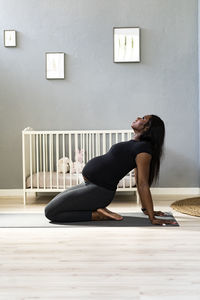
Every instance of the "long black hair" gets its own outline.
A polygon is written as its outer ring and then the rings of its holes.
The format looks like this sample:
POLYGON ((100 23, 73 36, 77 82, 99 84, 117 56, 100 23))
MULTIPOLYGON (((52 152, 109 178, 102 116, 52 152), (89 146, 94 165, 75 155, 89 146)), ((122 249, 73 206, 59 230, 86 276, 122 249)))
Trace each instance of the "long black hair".
POLYGON ((160 166, 160 161, 163 154, 163 147, 165 135, 165 127, 164 123, 161 118, 155 115, 151 115, 151 117, 148 123, 144 126, 147 128, 140 136, 140 141, 146 141, 150 142, 152 149, 152 157, 150 167, 149 181, 149 185, 150 187, 152 183, 157 181, 159 176, 160 166))

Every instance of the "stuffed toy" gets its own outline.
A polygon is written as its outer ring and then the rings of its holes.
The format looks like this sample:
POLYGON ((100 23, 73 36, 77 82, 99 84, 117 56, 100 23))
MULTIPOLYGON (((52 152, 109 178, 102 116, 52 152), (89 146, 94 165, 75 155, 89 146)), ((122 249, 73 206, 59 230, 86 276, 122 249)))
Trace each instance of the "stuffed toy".
POLYGON ((75 153, 75 162, 72 163, 72 168, 71 173, 81 173, 84 166, 83 159, 84 151, 83 149, 79 150, 79 148, 75 153))
POLYGON ((69 161, 71 160, 67 157, 63 157, 58 160, 58 173, 67 173, 71 172, 73 174, 77 173, 81 173, 84 166, 83 159, 84 151, 83 149, 79 150, 79 148, 75 153, 75 162, 69 161))
POLYGON ((64 157, 58 160, 58 173, 68 173, 70 170, 70 159, 68 157, 64 157))

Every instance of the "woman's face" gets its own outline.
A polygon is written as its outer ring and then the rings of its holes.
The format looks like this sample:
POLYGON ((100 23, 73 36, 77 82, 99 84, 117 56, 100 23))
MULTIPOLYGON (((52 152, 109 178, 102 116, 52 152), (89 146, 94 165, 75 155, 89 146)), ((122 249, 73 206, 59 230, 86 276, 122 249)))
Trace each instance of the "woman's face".
POLYGON ((146 115, 143 117, 139 117, 133 122, 131 126, 133 130, 140 132, 142 132, 144 130, 145 126, 149 121, 151 117, 151 115, 146 115))

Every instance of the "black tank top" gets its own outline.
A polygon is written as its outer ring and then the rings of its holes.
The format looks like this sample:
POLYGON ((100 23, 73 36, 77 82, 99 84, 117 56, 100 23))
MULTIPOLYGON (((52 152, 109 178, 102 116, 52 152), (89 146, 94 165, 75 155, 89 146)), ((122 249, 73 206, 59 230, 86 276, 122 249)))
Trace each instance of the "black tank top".
POLYGON ((135 141, 134 139, 124 142, 120 142, 113 145, 107 153, 103 155, 95 157, 87 162, 82 171, 82 175, 90 181, 95 184, 106 188, 112 190, 116 190, 119 182, 122 178, 134 168, 136 168, 136 164, 135 159, 138 154, 144 152, 152 154, 152 149, 150 143, 142 141, 135 141))

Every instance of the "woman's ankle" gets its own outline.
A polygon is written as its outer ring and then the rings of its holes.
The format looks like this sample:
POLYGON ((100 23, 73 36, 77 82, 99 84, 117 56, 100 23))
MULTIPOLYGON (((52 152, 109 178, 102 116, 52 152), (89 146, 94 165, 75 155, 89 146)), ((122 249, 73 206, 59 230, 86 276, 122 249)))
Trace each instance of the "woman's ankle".
POLYGON ((92 214, 92 220, 100 220, 100 217, 97 211, 93 211, 92 214))

